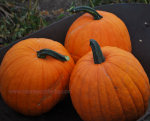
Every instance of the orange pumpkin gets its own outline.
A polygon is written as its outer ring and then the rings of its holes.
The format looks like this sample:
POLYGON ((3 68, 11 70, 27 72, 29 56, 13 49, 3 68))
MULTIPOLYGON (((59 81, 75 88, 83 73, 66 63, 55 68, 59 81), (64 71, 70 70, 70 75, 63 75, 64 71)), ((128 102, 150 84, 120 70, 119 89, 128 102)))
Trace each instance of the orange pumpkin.
POLYGON ((72 102, 76 110, 81 117, 85 121, 135 121, 144 114, 147 109, 148 105, 149 93, 149 81, 147 76, 144 70, 138 60, 130 53, 121 49, 114 47, 103 47, 101 52, 98 43, 94 40, 90 40, 91 45, 93 53, 89 52, 78 61, 71 75, 71 79, 69 85, 72 102))
POLYGON ((89 45, 89 39, 93 38, 94 39, 102 46, 113 46, 121 48, 130 52, 131 52, 131 45, 129 33, 125 25, 122 20, 115 15, 111 13, 103 11, 98 11, 100 10, 95 11, 95 10, 89 7, 83 7, 85 6, 81 7, 73 8, 69 11, 74 12, 78 12, 82 11, 87 12, 89 13, 86 13, 81 16, 75 21, 73 23, 69 29, 66 36, 65 42, 65 46, 69 52, 72 56, 75 61, 76 61, 81 57, 91 50, 90 46, 89 45))
POLYGON ((1 93, 2 97, 7 104, 15 110, 25 115, 39 115, 51 109, 64 95, 63 91, 69 88, 68 82, 69 84, 69 77, 72 70, 74 66, 74 62, 73 60, 65 48, 59 43, 55 41, 49 39, 39 38, 32 38, 30 39, 24 40, 18 43, 11 48, 6 54, 2 62, 1 66, 0 75, 0 79, 1 93))

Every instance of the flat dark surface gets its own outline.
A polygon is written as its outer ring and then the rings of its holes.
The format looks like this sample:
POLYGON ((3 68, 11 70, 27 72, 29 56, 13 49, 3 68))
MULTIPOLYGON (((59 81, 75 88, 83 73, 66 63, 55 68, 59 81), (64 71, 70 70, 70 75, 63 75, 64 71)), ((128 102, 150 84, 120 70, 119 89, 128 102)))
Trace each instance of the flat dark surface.
MULTIPOLYGON (((140 4, 116 4, 114 5, 110 5, 100 6, 96 8, 98 9, 108 11, 114 13, 124 21, 129 31, 132 43, 132 48, 133 48, 132 52, 139 60, 143 66, 149 78, 150 78, 150 5, 140 4), (149 24, 145 25, 145 22, 149 24)), ((7 106, 0 97, 0 121, 81 121, 81 120, 74 109, 71 103, 70 97, 69 96, 59 103, 50 111, 40 116, 36 117, 30 117, 24 116, 14 111, 7 106)), ((41 30, 28 36, 23 38, 24 39, 33 37, 42 38, 40 37, 46 38, 50 38, 57 41, 61 42, 63 44, 67 30, 72 23, 80 14, 76 15, 74 15, 64 19, 47 27, 47 28, 41 30)), ((0 49, 0 64, 1 62, 3 57, 6 52, 12 45, 21 40, 19 40, 3 48, 0 49)), ((143 119, 138 120, 140 121, 149 121, 150 119, 150 118, 145 117, 145 120, 143 119)))

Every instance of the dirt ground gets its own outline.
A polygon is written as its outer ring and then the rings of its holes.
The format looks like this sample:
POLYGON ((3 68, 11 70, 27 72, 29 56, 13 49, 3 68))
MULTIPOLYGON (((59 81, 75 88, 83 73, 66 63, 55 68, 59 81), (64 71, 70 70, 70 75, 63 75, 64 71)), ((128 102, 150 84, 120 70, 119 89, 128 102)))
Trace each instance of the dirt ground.
POLYGON ((80 5, 85 5, 90 4, 85 0, 40 0, 39 2, 39 6, 42 11, 48 13, 47 17, 45 18, 51 23, 60 19, 64 17, 69 15, 68 11, 67 13, 67 9, 68 9, 73 5, 79 6, 80 5))

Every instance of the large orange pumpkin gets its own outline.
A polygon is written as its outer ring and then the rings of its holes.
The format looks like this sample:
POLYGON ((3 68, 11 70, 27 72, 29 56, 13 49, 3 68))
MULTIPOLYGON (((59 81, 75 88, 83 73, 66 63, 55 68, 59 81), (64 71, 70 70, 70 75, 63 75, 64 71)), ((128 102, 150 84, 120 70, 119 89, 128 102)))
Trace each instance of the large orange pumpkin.
POLYGON ((75 61, 76 61, 81 57, 91 50, 89 44, 89 39, 93 38, 94 39, 102 46, 115 46, 131 52, 131 45, 129 33, 125 25, 122 20, 115 15, 111 13, 103 11, 99 11, 99 10, 96 11, 93 9, 92 8, 83 6, 84 7, 79 7, 73 8, 69 11, 74 12, 78 12, 83 11, 88 12, 79 17, 77 20, 75 20, 69 29, 66 36, 65 42, 65 46, 69 52, 72 56, 75 61))
POLYGON ((134 121, 143 115, 147 109, 148 105, 149 93, 149 81, 147 76, 144 70, 138 60, 130 53, 121 49, 114 47, 103 47, 101 52, 98 44, 94 39, 90 42, 93 52, 89 52, 78 61, 71 75, 71 78, 69 86, 70 88, 70 93, 73 105, 78 113, 84 121, 134 121))
POLYGON ((0 81, 1 93, 2 97, 7 104, 15 110, 25 115, 38 115, 48 111, 65 95, 63 91, 69 88, 68 82, 69 84, 69 77, 72 70, 74 66, 74 62, 70 55, 64 47, 59 43, 55 41, 49 39, 39 38, 32 38, 30 39, 24 40, 18 43, 11 48, 6 54, 2 62, 0 72, 0 81))

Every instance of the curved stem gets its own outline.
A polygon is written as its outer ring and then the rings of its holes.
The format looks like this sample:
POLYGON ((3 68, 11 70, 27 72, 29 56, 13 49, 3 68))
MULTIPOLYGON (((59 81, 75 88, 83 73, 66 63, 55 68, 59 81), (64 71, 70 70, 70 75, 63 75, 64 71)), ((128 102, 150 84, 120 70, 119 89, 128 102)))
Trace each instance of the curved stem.
POLYGON ((46 56, 51 56, 61 61, 68 61, 70 59, 69 56, 62 55, 52 50, 48 49, 42 49, 38 51, 37 52, 37 57, 40 58, 46 58, 46 56))
POLYGON ((101 20, 99 19, 103 18, 96 10, 90 7, 86 6, 78 6, 80 7, 75 7, 74 9, 74 7, 69 10, 69 12, 75 13, 83 11, 84 12, 86 12, 90 14, 94 17, 95 20, 101 20))
POLYGON ((100 64, 105 61, 105 59, 102 52, 100 47, 98 43, 93 39, 90 39, 90 45, 92 49, 94 61, 95 64, 100 64))

